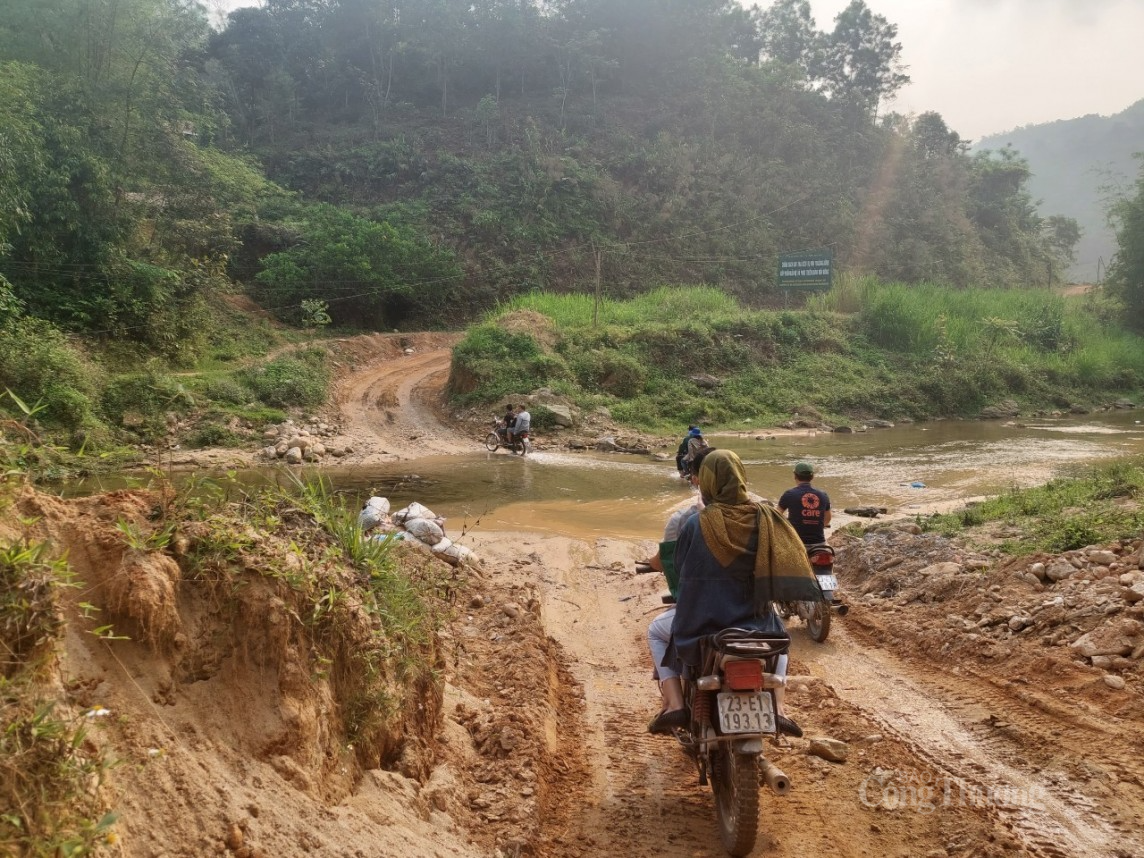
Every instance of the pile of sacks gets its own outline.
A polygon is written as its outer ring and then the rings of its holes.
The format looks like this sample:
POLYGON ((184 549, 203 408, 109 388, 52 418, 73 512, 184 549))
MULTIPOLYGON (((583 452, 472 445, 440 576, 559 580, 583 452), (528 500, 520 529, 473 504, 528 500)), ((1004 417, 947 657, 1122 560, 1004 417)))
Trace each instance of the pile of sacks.
POLYGON ((435 556, 455 566, 466 565, 479 566, 479 560, 471 550, 450 540, 444 533, 445 518, 437 516, 428 508, 417 502, 390 514, 390 503, 387 498, 374 496, 369 499, 359 514, 358 523, 364 533, 377 532, 373 538, 407 540, 416 544, 427 546, 435 556))

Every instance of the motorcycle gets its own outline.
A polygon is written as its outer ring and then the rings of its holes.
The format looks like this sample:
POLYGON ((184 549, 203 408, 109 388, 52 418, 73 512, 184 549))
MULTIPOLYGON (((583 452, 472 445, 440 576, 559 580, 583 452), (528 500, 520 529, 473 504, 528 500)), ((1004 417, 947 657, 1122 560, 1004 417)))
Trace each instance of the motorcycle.
POLYGON ((788 651, 789 636, 730 627, 701 641, 701 669, 696 677, 683 680, 684 696, 692 715, 688 727, 675 729, 674 735, 697 765, 700 785, 711 785, 722 844, 731 856, 745 856, 753 850, 758 832, 760 782, 765 783, 778 795, 785 795, 790 789, 789 777, 764 757, 763 738, 777 734, 775 691, 786 679, 774 673, 777 657, 788 651))
POLYGON ((833 547, 826 543, 820 543, 807 546, 808 556, 824 598, 823 601, 776 602, 775 607, 784 620, 796 615, 805 623, 808 635, 816 642, 824 642, 829 634, 832 616, 835 612, 844 617, 850 608, 837 597, 838 584, 837 579, 833 573, 833 565, 835 553, 833 547))
POLYGON ((485 439, 486 449, 490 452, 494 452, 502 446, 514 454, 524 455, 531 450, 528 432, 513 435, 509 440, 507 427, 503 418, 493 420, 493 430, 489 432, 485 439))

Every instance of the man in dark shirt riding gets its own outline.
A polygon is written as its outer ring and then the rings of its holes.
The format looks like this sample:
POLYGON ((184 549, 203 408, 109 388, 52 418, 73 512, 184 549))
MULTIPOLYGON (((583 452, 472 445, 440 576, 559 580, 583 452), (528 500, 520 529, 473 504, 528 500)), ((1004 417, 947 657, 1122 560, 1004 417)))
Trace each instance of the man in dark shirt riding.
POLYGON ((784 511, 805 545, 809 546, 826 542, 825 529, 831 523, 831 510, 829 496, 824 492, 810 485, 815 473, 810 463, 800 462, 794 467, 794 475, 798 484, 781 495, 778 504, 779 509, 784 511))

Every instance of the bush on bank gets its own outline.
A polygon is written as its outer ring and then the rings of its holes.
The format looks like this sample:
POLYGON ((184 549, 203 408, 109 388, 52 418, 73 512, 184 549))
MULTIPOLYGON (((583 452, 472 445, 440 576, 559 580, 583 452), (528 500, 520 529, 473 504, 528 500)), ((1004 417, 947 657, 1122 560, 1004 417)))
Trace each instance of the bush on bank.
POLYGON ((675 429, 683 421, 722 426, 784 422, 796 408, 811 406, 830 419, 972 417, 999 399, 1012 398, 1032 410, 1098 404, 1138 392, 1144 384, 1144 340, 1122 328, 1097 299, 1068 299, 1044 290, 954 290, 932 285, 909 286, 846 278, 833 292, 808 300, 805 310, 748 310, 718 290, 705 287, 665 287, 628 301, 595 300, 589 295, 534 294, 513 300, 473 327, 455 351, 450 389, 458 404, 485 404, 547 386, 584 407, 607 406, 617 420, 650 430, 675 429), (534 330, 519 321, 539 314, 546 322, 534 330))
POLYGON ((1144 527, 1144 512, 1137 501, 1144 492, 1144 461, 1115 463, 1086 470, 1074 476, 1055 479, 1041 486, 1012 490, 956 512, 934 515, 918 521, 924 529, 950 536, 989 522, 1002 522, 1018 529, 1021 535, 1001 543, 1000 548, 1010 554, 1027 554, 1036 551, 1061 552, 1138 537, 1144 527))

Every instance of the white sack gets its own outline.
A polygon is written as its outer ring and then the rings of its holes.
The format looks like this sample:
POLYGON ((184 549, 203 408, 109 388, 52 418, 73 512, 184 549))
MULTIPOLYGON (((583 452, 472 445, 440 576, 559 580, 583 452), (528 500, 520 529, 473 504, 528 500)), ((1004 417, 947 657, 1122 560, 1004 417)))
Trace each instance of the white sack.
POLYGON ((399 523, 403 523, 408 520, 421 518, 428 519, 435 519, 436 515, 430 510, 420 503, 415 502, 406 507, 393 513, 393 520, 399 523))
POLYGON ((415 518, 405 520, 405 529, 411 534, 431 546, 436 544, 444 538, 444 532, 435 520, 423 518, 415 518))

